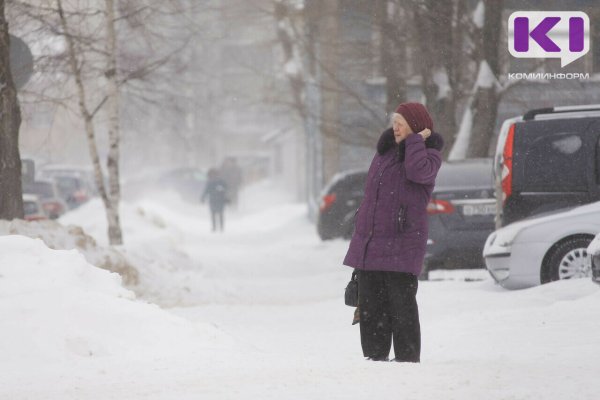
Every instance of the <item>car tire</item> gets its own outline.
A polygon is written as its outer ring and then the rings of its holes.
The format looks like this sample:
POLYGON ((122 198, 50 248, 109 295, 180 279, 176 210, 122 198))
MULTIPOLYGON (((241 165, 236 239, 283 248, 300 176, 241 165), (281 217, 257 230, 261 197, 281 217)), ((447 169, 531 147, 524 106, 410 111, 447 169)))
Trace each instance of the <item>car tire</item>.
POLYGON ((323 233, 323 232, 319 230, 318 233, 319 236, 322 241, 326 241, 334 239, 334 236, 330 234, 323 233))
POLYGON ((577 236, 561 242, 550 251, 545 259, 541 273, 541 280, 542 284, 563 279, 569 279, 590 276, 591 270, 590 260, 587 256, 586 250, 593 237, 577 236))

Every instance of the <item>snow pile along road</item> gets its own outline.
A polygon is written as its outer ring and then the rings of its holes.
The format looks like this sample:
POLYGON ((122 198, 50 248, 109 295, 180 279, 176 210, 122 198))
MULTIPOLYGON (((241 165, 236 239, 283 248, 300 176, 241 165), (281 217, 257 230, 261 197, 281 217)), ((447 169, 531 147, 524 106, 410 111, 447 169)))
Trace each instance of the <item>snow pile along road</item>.
POLYGON ((156 306, 136 301, 132 292, 122 287, 119 275, 90 265, 78 251, 58 251, 47 248, 41 240, 12 235, 0 237, 0 318, 2 325, 0 332, 0 367, 3 382, 17 383, 22 378, 30 382, 32 377, 53 365, 70 364, 73 371, 77 371, 77 365, 98 362, 102 365, 110 365, 123 359, 128 362, 186 355, 203 347, 219 345, 215 338, 218 334, 214 328, 206 325, 194 324, 162 310, 156 306))
MULTIPOLYGON (((36 239, 41 239, 49 248, 57 250, 69 250, 76 249, 83 254, 87 261, 93 265, 120 274, 126 284, 132 285, 138 282, 138 272, 122 254, 117 249, 104 246, 98 246, 96 240, 84 232, 80 226, 74 225, 65 226, 53 220, 29 221, 15 219, 11 221, 0 220, 0 235, 21 235, 36 239)), ((104 216, 101 208, 95 218, 104 216)))

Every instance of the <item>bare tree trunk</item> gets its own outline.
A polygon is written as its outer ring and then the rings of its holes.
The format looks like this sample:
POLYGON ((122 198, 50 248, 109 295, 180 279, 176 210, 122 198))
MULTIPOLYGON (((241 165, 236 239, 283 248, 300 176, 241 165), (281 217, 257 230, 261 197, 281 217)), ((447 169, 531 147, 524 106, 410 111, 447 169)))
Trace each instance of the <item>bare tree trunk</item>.
POLYGON ((109 129, 108 133, 109 137, 109 149, 107 163, 110 207, 107 207, 107 213, 109 232, 108 230, 109 241, 111 245, 120 245, 123 243, 119 212, 120 194, 119 169, 119 150, 120 140, 119 117, 119 91, 117 79, 117 54, 115 24, 114 0, 106 0, 107 47, 108 66, 105 74, 108 81, 108 101, 109 129))
POLYGON ((382 75, 386 78, 386 112, 389 116, 399 104, 406 101, 407 92, 405 71, 406 69, 406 25, 392 23, 391 21, 399 21, 401 15, 400 4, 393 4, 394 8, 391 17, 389 13, 391 4, 389 0, 376 0, 375 4, 376 10, 376 20, 377 27, 380 33, 380 46, 381 68, 382 75))
POLYGON ((414 4, 414 12, 416 27, 416 38, 421 59, 419 64, 422 81, 422 88, 426 101, 427 106, 435 123, 435 129, 443 134, 446 139, 446 145, 444 151, 446 156, 453 143, 456 129, 457 86, 461 83, 456 79, 462 77, 457 72, 459 59, 455 57, 457 44, 462 43, 462 28, 459 12, 462 4, 460 0, 442 1, 427 0, 423 2, 414 4))
POLYGON ((69 63, 71 71, 75 79, 77 89, 79 110, 84 121, 85 129, 88 140, 88 146, 95 174, 95 182, 107 213, 109 239, 112 245, 111 232, 121 232, 117 213, 117 219, 114 218, 114 210, 112 204, 105 187, 96 141, 95 129, 92 121, 93 117, 86 104, 86 98, 85 89, 82 78, 81 70, 78 63, 74 40, 69 31, 68 26, 62 5, 62 0, 57 0, 57 4, 60 21, 64 36, 67 42, 69 63))
POLYGON ((307 119, 305 104, 303 98, 304 94, 305 78, 298 59, 297 38, 294 38, 291 24, 293 23, 288 5, 282 1, 274 2, 274 16, 277 23, 277 36, 283 50, 284 63, 286 67, 286 74, 292 93, 294 106, 302 120, 307 119))
POLYGON ((11 220, 15 218, 23 218, 24 214, 23 209, 21 176, 21 163, 19 149, 19 130, 21 122, 20 110, 17 95, 10 68, 10 61, 8 24, 5 18, 5 0, 0 0, 0 219, 11 220))
MULTIPOLYGON (((434 61, 435 52, 440 51, 439 44, 433 42, 434 33, 433 32, 434 26, 432 18, 431 0, 427 0, 423 2, 416 2, 412 4, 413 8, 412 12, 414 19, 413 40, 417 43, 418 52, 415 56, 416 65, 418 66, 421 77, 421 87, 425 100, 430 112, 434 114, 431 107, 434 102, 437 95, 437 90, 434 85, 433 80, 433 72, 435 68, 434 61)), ((436 116, 432 115, 433 119, 437 120, 436 116)))
POLYGON ((309 107, 314 105, 309 103, 312 98, 311 93, 306 93, 306 87, 311 84, 311 72, 305 72, 301 57, 307 57, 299 50, 300 44, 293 26, 294 18, 287 3, 283 1, 275 1, 274 6, 274 17, 277 24, 277 37, 283 49, 283 62, 285 66, 285 73, 291 90, 293 107, 298 114, 303 126, 303 135, 305 146, 300 156, 304 159, 306 167, 303 172, 299 167, 297 175, 304 178, 298 179, 304 182, 304 187, 299 189, 299 197, 311 204, 314 198, 313 187, 314 174, 313 173, 315 153, 312 149, 312 126, 311 121, 315 118, 309 114, 309 107))
POLYGON ((479 157, 488 157, 490 142, 494 135, 494 128, 497 115, 497 110, 500 98, 496 84, 488 88, 479 87, 474 99, 472 131, 471 140, 469 141, 468 158, 479 157))
POLYGON ((483 59, 489 68, 488 74, 493 81, 477 87, 474 99, 473 110, 472 134, 468 150, 468 157, 487 157, 491 141, 494 136, 494 127, 497 116, 497 111, 500 98, 500 89, 497 78, 500 70, 499 52, 500 48, 499 44, 502 26, 501 21, 503 6, 503 0, 484 0, 485 9, 484 18, 482 49, 483 59))

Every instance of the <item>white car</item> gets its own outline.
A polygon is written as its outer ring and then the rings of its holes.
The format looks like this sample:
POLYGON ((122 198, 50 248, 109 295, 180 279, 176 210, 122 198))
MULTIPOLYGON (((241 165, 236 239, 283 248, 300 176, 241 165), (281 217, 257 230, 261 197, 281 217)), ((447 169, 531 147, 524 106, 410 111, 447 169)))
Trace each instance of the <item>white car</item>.
POLYGON ((41 203, 38 196, 30 194, 23 194, 23 199, 24 219, 27 221, 36 221, 48 219, 44 211, 41 203))
POLYGON ((587 253, 587 248, 592 240, 600 231, 600 201, 582 206, 533 217, 510 224, 495 231, 487 238, 483 253, 487 268, 494 280, 507 289, 518 289, 530 287, 557 280, 591 276, 591 258, 587 253))

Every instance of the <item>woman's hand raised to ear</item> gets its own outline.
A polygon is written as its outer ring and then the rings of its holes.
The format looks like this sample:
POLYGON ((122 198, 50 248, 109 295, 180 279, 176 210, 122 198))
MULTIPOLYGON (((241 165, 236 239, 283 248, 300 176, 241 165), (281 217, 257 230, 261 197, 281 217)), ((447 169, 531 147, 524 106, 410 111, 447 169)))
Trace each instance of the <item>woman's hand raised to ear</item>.
POLYGON ((426 128, 420 132, 417 133, 423 137, 423 140, 426 140, 431 134, 432 133, 430 129, 426 128))

